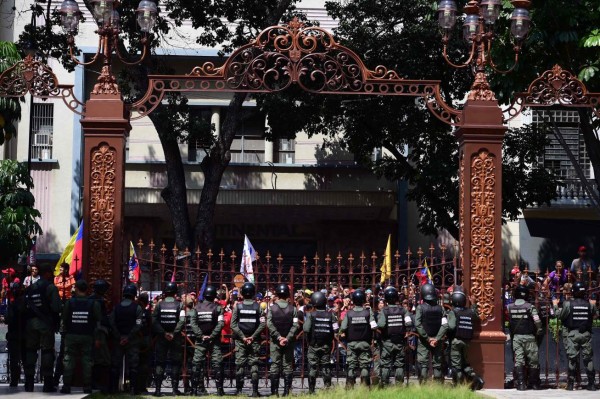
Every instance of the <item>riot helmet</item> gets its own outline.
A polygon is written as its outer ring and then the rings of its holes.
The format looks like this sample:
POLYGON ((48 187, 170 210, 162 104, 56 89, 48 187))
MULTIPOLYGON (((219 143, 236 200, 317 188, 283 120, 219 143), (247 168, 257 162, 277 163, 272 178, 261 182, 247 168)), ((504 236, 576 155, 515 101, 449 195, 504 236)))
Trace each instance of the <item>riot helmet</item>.
POLYGON ((318 292, 313 293, 311 297, 311 303, 315 308, 320 310, 325 309, 326 305, 326 299, 325 295, 320 291, 316 291, 318 292))
POLYGON ((177 284, 174 282, 168 282, 166 285, 164 291, 163 289, 163 293, 166 295, 164 296, 174 296, 177 292, 177 284))
POLYGON ((389 304, 397 304, 397 303, 399 299, 399 295, 397 290, 395 287, 389 286, 384 291, 384 300, 389 304))
POLYGON ((252 300, 254 297, 256 293, 256 289, 254 284, 249 282, 244 283, 244 284, 241 289, 241 293, 244 299, 247 300, 252 300))
POLYGON ((451 301, 453 306, 462 308, 466 307, 466 298, 467 300, 465 293, 461 290, 459 290, 455 289, 452 294, 451 297, 451 301))
POLYGON ((436 301, 437 297, 437 295, 435 287, 431 284, 428 283, 421 286, 421 294, 422 298, 426 301, 436 301))
POLYGON ((210 285, 208 285, 205 290, 203 296, 204 300, 209 301, 211 302, 215 300, 217 296, 217 290, 214 286, 210 285))
POLYGON ((519 299, 528 300, 529 294, 529 290, 527 286, 519 284, 515 289, 514 294, 515 299, 519 299))
POLYGON ((102 279, 98 279, 94 281, 93 286, 93 290, 97 295, 101 296, 105 295, 108 290, 110 286, 108 282, 106 280, 102 279))
POLYGON ((573 284, 572 291, 574 297, 577 298, 584 298, 586 290, 586 287, 584 283, 580 281, 578 281, 573 284))
POLYGON ((132 299, 136 297, 137 293, 137 287, 133 284, 129 284, 125 286, 123 290, 123 297, 126 298, 132 299))
POLYGON ((289 286, 287 284, 281 283, 275 288, 275 293, 279 298, 284 299, 285 299, 289 298, 290 294, 289 286))
POLYGON ((355 306, 360 307, 364 304, 366 300, 366 296, 363 290, 361 289, 356 289, 358 290, 354 290, 351 296, 351 299, 355 306))

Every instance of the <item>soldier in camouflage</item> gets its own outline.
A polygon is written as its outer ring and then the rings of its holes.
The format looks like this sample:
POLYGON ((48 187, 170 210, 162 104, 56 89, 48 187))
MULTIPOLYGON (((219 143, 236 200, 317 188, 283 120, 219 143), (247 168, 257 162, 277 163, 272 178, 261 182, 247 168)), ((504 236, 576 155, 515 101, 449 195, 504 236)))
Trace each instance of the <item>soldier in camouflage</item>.
POLYGON ((588 379, 587 390, 592 391, 596 391, 595 380, 595 373, 593 359, 592 332, 592 323, 594 315, 598 314, 598 309, 594 300, 587 301, 585 298, 586 288, 584 282, 578 281, 573 286, 572 290, 574 299, 564 302, 562 308, 558 307, 560 300, 557 298, 552 300, 557 318, 561 321, 568 331, 563 339, 569 362, 567 390, 573 390, 576 376, 577 363, 579 362, 579 354, 581 353, 586 370, 588 379))
POLYGON ((442 371, 442 364, 441 360, 443 348, 442 339, 446 334, 448 327, 447 319, 443 308, 439 305, 435 287, 431 284, 425 284, 421 286, 421 296, 424 302, 416 308, 415 325, 419 338, 419 342, 417 350, 417 360, 420 372, 419 375, 419 382, 422 383, 427 376, 429 355, 431 354, 431 360, 433 371, 433 377, 436 382, 443 383, 444 377, 442 371))
POLYGON ((404 308, 398 305, 399 298, 399 294, 396 288, 389 286, 384 291, 385 306, 379 314, 378 323, 378 327, 381 333, 380 351, 381 355, 380 361, 381 373, 381 379, 379 385, 382 388, 390 383, 391 368, 395 368, 395 384, 402 384, 404 380, 405 360, 405 350, 407 327, 412 326, 412 320, 404 308))
POLYGON ((512 338, 512 342, 515 360, 515 364, 516 384, 517 390, 523 391, 527 389, 525 381, 525 365, 529 365, 529 382, 533 389, 540 389, 538 347, 536 336, 542 335, 542 323, 536 308, 531 304, 527 300, 529 296, 529 289, 523 285, 518 285, 514 293, 515 303, 508 305, 510 333, 512 338))
POLYGON ((270 350, 271 364, 270 369, 271 391, 271 395, 277 395, 278 391, 280 377, 283 371, 284 384, 283 396, 287 396, 291 393, 291 389, 293 377, 294 343, 296 334, 299 328, 299 322, 297 309, 292 305, 288 301, 290 294, 289 285, 281 283, 275 289, 275 294, 278 299, 269 309, 267 317, 267 326, 269 330, 270 338, 270 350))
POLYGON ((162 301, 158 303, 153 312, 152 319, 152 325, 157 338, 155 351, 156 359, 155 382, 155 396, 161 396, 162 383, 164 376, 167 355, 169 353, 172 361, 171 368, 171 378, 173 395, 182 395, 179 389, 180 371, 183 358, 183 339, 182 332, 185 321, 185 315, 181 316, 181 304, 174 297, 177 292, 177 285, 173 282, 167 283, 163 292, 165 297, 162 301))
POLYGON ((194 309, 195 316, 191 320, 191 327, 196 339, 196 344, 193 359, 193 369, 192 384, 193 394, 206 394, 207 392, 204 386, 205 372, 205 362, 207 354, 210 354, 210 360, 217 389, 217 396, 224 396, 223 383, 223 359, 221 351, 220 342, 221 334, 224 324, 223 308, 215 302, 217 294, 217 290, 213 285, 208 285, 205 290, 203 296, 194 309))
POLYGON ((351 389, 355 386, 356 370, 360 370, 361 381, 366 387, 370 386, 370 367, 372 359, 371 346, 371 342, 373 338, 373 331, 378 327, 371 310, 364 307, 366 296, 363 290, 357 289, 352 293, 351 297, 354 307, 346 313, 339 331, 341 337, 345 337, 347 342, 347 373, 346 388, 351 389))
POLYGON ((236 394, 240 394, 242 390, 244 382, 244 370, 247 365, 251 368, 251 372, 252 392, 251 397, 258 397, 259 371, 259 365, 260 335, 265 328, 266 322, 264 314, 259 304, 253 300, 256 294, 255 285, 248 282, 241 287, 241 294, 243 298, 243 302, 239 304, 233 309, 231 321, 231 327, 235 340, 236 360, 236 394))
POLYGON ((450 340, 450 359, 452 370, 453 383, 455 386, 462 381, 467 376, 471 382, 471 388, 474 390, 482 389, 484 382, 482 378, 476 374, 474 370, 469 363, 467 355, 469 344, 473 336, 475 324, 479 318, 476 304, 473 304, 472 308, 466 308, 466 295, 461 287, 456 286, 451 296, 451 301, 453 308, 448 313, 448 329, 450 340))

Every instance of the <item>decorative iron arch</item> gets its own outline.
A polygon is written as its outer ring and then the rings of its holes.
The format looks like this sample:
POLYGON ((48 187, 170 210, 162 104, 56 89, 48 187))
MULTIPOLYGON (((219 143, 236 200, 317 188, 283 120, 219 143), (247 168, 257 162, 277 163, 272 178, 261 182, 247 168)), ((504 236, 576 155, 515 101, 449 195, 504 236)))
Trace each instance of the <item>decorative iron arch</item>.
POLYGON ((552 69, 544 72, 530 84, 526 92, 516 93, 512 104, 504 111, 505 117, 505 122, 510 121, 522 112, 524 108, 547 107, 558 105, 574 108, 590 108, 600 119, 600 93, 589 92, 583 82, 581 81, 569 71, 563 69, 560 65, 555 65, 552 69))
POLYGON ((148 89, 143 98, 132 105, 132 120, 144 117, 155 109, 169 92, 236 92, 259 93, 280 92, 295 84, 307 92, 325 94, 404 96, 421 97, 430 111, 441 120, 452 125, 460 125, 462 112, 454 109, 445 103, 440 91, 440 80, 411 80, 402 78, 394 71, 380 65, 370 71, 355 52, 337 42, 331 33, 319 27, 306 26, 296 18, 286 24, 267 28, 248 44, 234 51, 222 66, 218 67, 211 61, 196 67, 187 75, 149 75, 148 89))

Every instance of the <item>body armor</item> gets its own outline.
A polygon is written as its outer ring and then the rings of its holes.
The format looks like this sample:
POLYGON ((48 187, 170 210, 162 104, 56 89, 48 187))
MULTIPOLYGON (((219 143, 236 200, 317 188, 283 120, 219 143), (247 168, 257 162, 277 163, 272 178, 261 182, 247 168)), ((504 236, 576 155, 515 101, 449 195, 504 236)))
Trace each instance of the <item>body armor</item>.
POLYGON ((427 303, 424 303, 420 305, 422 309, 422 317, 423 327, 429 337, 436 337, 442 325, 443 310, 440 305, 431 305, 427 303))
POLYGON ((386 327, 382 330, 381 337, 384 340, 389 340, 395 344, 400 344, 404 342, 404 336, 406 332, 405 324, 404 320, 405 314, 405 310, 402 307, 396 306, 392 307, 384 307, 383 312, 387 320, 386 327))
POLYGON ((80 299, 73 298, 69 300, 69 309, 70 313, 67 320, 66 327, 66 332, 69 334, 84 335, 89 335, 94 332, 95 326, 92 320, 92 316, 91 311, 95 302, 86 298, 80 299))
POLYGON ((454 336, 455 338, 463 340, 471 340, 473 336, 474 329, 473 328, 473 321, 475 317, 475 312, 471 309, 454 309, 454 313, 456 318, 456 328, 454 336))
POLYGON ((272 313, 272 320, 278 332, 281 336, 286 337, 289 333, 293 325, 293 313, 294 309, 288 303, 288 307, 282 308, 276 303, 271 306, 270 310, 272 313))
POLYGON ((578 330, 581 332, 587 331, 591 331, 592 326, 592 322, 591 307, 588 301, 580 298, 575 299, 570 301, 571 306, 571 310, 570 314, 565 323, 569 330, 578 330))
POLYGON ((334 336, 333 325, 333 317, 332 313, 323 310, 319 310, 314 313, 312 317, 311 333, 310 337, 310 341, 311 345, 318 344, 318 345, 331 344, 334 336))
POLYGON ((347 338, 348 342, 361 341, 371 341, 373 333, 370 324, 370 312, 368 309, 364 309, 360 311, 351 310, 346 313, 346 317, 348 318, 348 329, 347 338))
POLYGON ((204 335, 211 335, 213 331, 216 327, 218 323, 218 305, 213 302, 204 301, 196 304, 197 317, 198 325, 204 335))
POLYGON ((175 329, 177 325, 179 318, 179 304, 177 301, 169 302, 164 301, 159 304, 160 308, 160 313, 159 319, 161 327, 166 331, 164 332, 172 333, 175 329))
POLYGON ((49 282, 43 279, 40 279, 34 284, 28 287, 26 294, 26 301, 28 308, 28 317, 37 317, 36 312, 30 307, 34 307, 43 314, 48 315, 50 314, 50 309, 48 301, 46 294, 47 289, 50 284, 49 282))
POLYGON ((253 335, 258 327, 260 323, 260 305, 254 301, 252 304, 248 305, 243 303, 238 305, 237 309, 238 315, 238 325, 240 329, 246 336, 253 335))
POLYGON ((509 307, 509 311, 510 325, 512 334, 529 335, 534 335, 536 330, 531 311, 532 305, 527 302, 521 305, 511 304, 509 307))
POLYGON ((191 319, 192 319, 190 310, 186 310, 185 315, 185 332, 188 338, 194 342, 195 342, 195 338, 196 338, 191 325, 191 319))
POLYGON ((129 335, 129 334, 135 325, 136 322, 137 304, 138 303, 132 302, 128 305, 124 305, 120 302, 115 308, 115 323, 118 331, 121 336, 129 335))

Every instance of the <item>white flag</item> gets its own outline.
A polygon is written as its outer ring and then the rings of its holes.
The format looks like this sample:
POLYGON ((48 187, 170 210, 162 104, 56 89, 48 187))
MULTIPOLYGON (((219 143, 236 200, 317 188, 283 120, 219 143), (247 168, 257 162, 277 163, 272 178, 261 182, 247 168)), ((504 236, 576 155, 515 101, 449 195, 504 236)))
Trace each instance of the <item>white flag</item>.
POLYGON ((252 262, 256 260, 256 252, 254 249, 247 236, 245 234, 243 251, 242 255, 240 271, 249 282, 254 283, 254 279, 253 266, 252 262))

